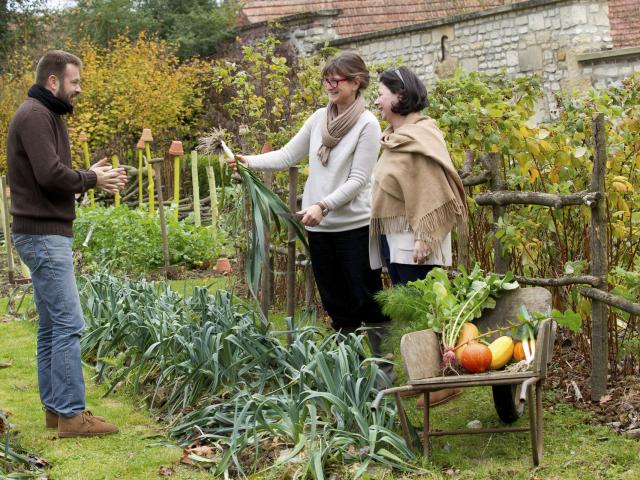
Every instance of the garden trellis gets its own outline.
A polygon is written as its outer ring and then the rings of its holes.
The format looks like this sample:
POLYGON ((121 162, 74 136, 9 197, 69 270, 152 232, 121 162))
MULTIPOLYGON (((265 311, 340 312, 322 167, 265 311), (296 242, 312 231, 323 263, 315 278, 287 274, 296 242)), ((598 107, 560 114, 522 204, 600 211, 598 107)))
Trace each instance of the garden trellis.
MULTIPOLYGON (((591 357, 592 361, 591 392, 592 400, 598 401, 605 394, 608 367, 607 321, 608 317, 607 304, 635 315, 640 314, 640 304, 632 302, 607 292, 607 241, 605 203, 606 199, 605 182, 607 156, 604 114, 598 113, 593 120, 594 160, 590 191, 583 191, 571 194, 553 194, 504 190, 505 183, 501 177, 498 165, 500 154, 490 153, 481 155, 481 159, 485 166, 485 170, 481 175, 471 176, 470 174, 475 156, 473 152, 468 152, 462 172, 462 183, 467 187, 489 182, 492 191, 476 196, 474 201, 479 205, 493 207, 494 235, 497 221, 504 213, 504 206, 516 204, 541 205, 555 208, 568 206, 587 205, 591 212, 590 233, 591 275, 573 276, 566 276, 558 278, 532 278, 515 275, 515 279, 521 284, 550 287, 577 285, 589 285, 589 288, 581 288, 579 293, 591 299, 592 314, 591 357)), ((509 268, 509 259, 504 256, 500 239, 496 237, 494 241, 495 273, 506 273, 509 268)), ((459 244, 459 251, 466 251, 468 246, 459 244)))

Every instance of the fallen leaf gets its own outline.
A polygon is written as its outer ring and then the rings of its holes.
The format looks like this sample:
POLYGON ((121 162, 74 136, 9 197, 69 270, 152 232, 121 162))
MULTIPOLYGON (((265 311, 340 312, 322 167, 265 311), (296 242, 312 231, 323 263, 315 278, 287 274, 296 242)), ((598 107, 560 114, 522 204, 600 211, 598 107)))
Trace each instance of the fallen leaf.
POLYGON ((12 362, 0 362, 0 368, 8 368, 12 366, 12 362))
POLYGON ((610 395, 605 395, 601 397, 600 398, 599 403, 602 404, 604 404, 608 402, 612 399, 612 396, 610 395))
POLYGON ((171 467, 169 467, 161 466, 158 473, 159 473, 160 476, 170 476, 174 473, 174 469, 171 467))

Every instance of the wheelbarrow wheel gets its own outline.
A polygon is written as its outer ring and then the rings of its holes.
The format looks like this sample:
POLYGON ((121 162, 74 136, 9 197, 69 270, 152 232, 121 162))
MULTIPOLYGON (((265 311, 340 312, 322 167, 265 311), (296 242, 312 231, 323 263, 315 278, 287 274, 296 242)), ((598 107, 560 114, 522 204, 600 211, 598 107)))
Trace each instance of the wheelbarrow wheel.
POLYGON ((525 402, 520 402, 520 398, 521 384, 515 384, 513 385, 496 385, 492 386, 492 390, 495 409, 500 419, 505 423, 509 424, 513 423, 523 415, 525 402))

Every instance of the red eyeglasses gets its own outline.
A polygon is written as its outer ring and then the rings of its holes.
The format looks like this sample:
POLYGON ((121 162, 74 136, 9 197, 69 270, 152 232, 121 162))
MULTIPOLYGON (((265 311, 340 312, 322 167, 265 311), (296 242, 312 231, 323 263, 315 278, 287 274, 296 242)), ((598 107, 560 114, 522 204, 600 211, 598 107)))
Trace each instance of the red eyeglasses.
POLYGON ((351 80, 347 78, 337 79, 323 78, 321 81, 323 85, 324 86, 328 88, 337 88, 341 82, 347 81, 351 80))

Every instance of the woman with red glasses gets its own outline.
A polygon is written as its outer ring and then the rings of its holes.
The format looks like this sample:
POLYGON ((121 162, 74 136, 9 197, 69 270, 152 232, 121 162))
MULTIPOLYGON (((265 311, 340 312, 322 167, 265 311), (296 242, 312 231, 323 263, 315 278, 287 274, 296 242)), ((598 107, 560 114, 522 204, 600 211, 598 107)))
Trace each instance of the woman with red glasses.
MULTIPOLYGON (((368 248, 370 209, 370 177, 379 153, 381 131, 376 117, 365 108, 364 91, 369 83, 369 72, 362 58, 354 52, 345 52, 327 62, 322 72, 322 83, 329 97, 329 104, 312 114, 297 134, 282 149, 259 155, 241 155, 236 158, 254 170, 279 170, 294 166, 308 155, 309 161, 309 176, 305 185, 300 216, 308 232, 311 260, 316 281, 324 308, 331 318, 333 328, 348 334, 364 324, 384 325, 390 320, 382 314, 372 295, 382 289, 380 269, 370 270, 368 248)), ((371 333, 373 352, 378 353, 379 338, 371 333)))

